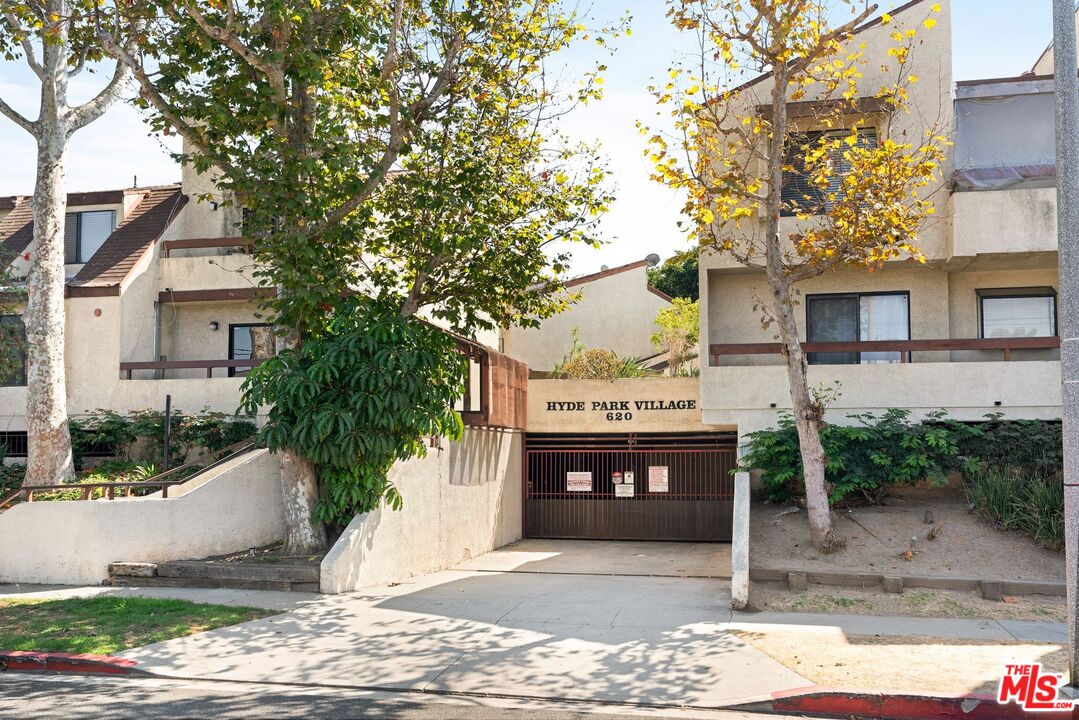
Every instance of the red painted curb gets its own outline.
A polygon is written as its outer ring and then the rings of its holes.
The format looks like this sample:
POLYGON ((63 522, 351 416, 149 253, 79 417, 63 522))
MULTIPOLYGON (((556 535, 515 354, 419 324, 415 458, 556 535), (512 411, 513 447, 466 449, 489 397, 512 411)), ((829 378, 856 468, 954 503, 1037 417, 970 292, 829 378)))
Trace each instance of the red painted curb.
POLYGON ((119 657, 53 652, 0 651, 0 671, 33 672, 50 672, 80 674, 127 675, 145 674, 136 668, 137 662, 119 657))
POLYGON ((921 720, 932 718, 966 720, 1025 720, 1029 718, 1039 718, 1043 720, 1066 720, 1079 719, 1079 709, 1044 712, 1027 712, 1016 704, 1000 705, 993 696, 985 695, 947 696, 849 692, 815 686, 774 693, 771 703, 771 712, 802 713, 821 715, 832 715, 846 718, 851 716, 877 718, 884 720, 921 720))

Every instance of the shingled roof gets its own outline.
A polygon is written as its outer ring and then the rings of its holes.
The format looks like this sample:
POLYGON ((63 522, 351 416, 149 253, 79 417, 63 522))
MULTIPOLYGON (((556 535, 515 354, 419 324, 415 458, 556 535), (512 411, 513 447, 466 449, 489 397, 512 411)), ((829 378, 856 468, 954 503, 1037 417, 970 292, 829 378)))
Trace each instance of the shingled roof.
POLYGON ((187 201, 187 196, 182 193, 179 184, 142 190, 144 196, 72 280, 69 284, 73 290, 82 287, 118 287, 143 255, 159 238, 187 201))
POLYGON ((32 239, 32 212, 25 198, 12 198, 12 209, 0 222, 0 242, 3 248, 1 260, 8 262, 16 256, 24 251, 32 239))

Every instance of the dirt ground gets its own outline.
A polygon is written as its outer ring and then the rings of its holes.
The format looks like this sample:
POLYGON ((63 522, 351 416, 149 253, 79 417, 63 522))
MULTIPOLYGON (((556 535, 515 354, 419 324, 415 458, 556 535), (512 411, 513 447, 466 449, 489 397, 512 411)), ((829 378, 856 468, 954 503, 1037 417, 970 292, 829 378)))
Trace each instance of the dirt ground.
POLYGON ((787 512, 792 506, 755 501, 751 513, 750 563, 752 568, 828 570, 906 575, 943 576, 985 579, 1063 580, 1065 569, 1063 553, 1049 551, 1023 535, 995 528, 970 511, 964 498, 951 494, 911 491, 902 497, 888 498, 885 505, 835 511, 838 534, 846 538, 846 549, 830 555, 822 555, 809 545, 805 511, 787 512), (911 549, 911 538, 915 538, 913 559, 907 560, 901 555, 911 549), (926 509, 932 512, 934 524, 925 524, 923 520, 926 509), (926 535, 936 526, 940 534, 931 542, 926 535))
POLYGON ((1047 672, 1067 672, 1067 652, 1059 645, 1026 643, 1004 644, 998 642, 929 638, 848 636, 836 629, 805 631, 785 630, 763 633, 739 631, 737 635, 755 647, 816 684, 852 690, 873 690, 954 694, 979 693, 995 693, 1004 665, 1011 663, 1041 662, 1047 672))
POLYGON ((853 615, 872 615, 951 618, 975 618, 1067 622, 1065 598, 1034 595, 1008 598, 1006 602, 984 600, 978 592, 939 591, 914 588, 905 590, 900 594, 885 593, 881 590, 862 590, 850 588, 812 585, 804 592, 790 592, 784 584, 772 582, 753 582, 751 589, 751 604, 761 610, 778 612, 833 613, 853 615))

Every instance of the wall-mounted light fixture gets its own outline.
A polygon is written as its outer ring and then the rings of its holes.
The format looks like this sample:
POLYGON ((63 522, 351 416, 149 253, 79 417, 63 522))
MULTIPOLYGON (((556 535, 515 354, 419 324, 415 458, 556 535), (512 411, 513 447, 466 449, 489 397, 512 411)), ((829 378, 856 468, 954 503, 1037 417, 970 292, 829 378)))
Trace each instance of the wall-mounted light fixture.
POLYGON ((212 201, 209 203, 212 210, 216 211, 219 207, 219 203, 216 201, 212 201))
POLYGON ((219 325, 218 321, 209 321, 209 326, 212 331, 216 331, 219 329, 219 325))

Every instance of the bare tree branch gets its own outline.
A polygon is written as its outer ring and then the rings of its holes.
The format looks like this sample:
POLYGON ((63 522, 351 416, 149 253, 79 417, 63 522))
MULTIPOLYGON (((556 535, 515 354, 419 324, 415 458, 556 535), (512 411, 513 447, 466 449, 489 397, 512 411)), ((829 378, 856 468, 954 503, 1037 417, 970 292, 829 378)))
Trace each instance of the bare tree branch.
POLYGON ((116 60, 112 77, 109 82, 95 97, 71 111, 69 134, 83 127, 99 117, 114 103, 118 100, 130 75, 130 68, 124 63, 116 60))
MULTIPOLYGON (((37 60, 34 47, 28 36, 22 38, 20 41, 24 54, 24 58, 27 64, 34 73, 40 79, 44 79, 44 71, 41 63, 37 60)), ((12 35, 16 37, 20 34, 18 30, 19 24, 16 17, 10 12, 4 13, 4 21, 12 35)))
POLYGON ((0 113, 7 117, 32 135, 36 137, 37 128, 37 124, 16 111, 0 97, 0 113))

